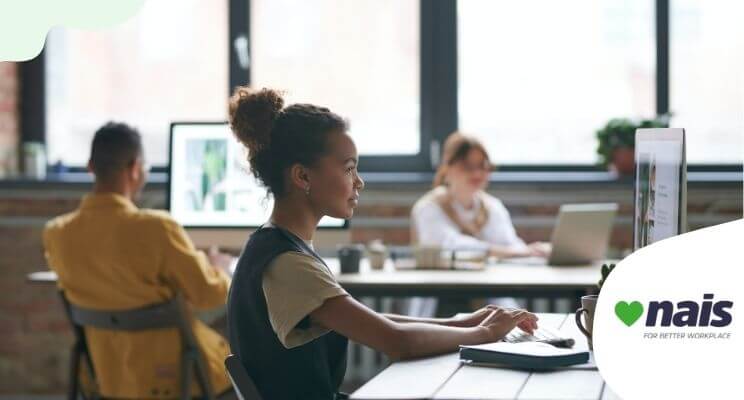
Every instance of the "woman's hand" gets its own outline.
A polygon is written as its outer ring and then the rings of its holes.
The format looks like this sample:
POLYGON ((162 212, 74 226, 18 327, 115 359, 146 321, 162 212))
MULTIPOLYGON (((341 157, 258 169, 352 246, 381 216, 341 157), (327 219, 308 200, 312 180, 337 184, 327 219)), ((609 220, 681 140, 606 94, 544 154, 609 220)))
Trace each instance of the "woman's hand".
POLYGON ((497 308, 490 313, 479 325, 486 332, 488 341, 493 342, 501 340, 516 326, 528 333, 532 334, 537 327, 537 316, 525 310, 515 309, 503 309, 497 308))
POLYGON ((539 320, 537 316, 524 310, 500 307, 495 305, 487 305, 471 313, 461 314, 448 319, 444 324, 448 326, 463 327, 473 327, 482 325, 483 321, 490 316, 494 311, 499 310, 505 312, 523 311, 529 313, 529 318, 526 319, 517 323, 516 326, 528 333, 532 334, 535 329, 537 329, 537 321, 539 320))
POLYGON ((528 251, 530 256, 546 257, 546 258, 550 256, 552 249, 551 243, 545 242, 534 242, 527 245, 528 251))
POLYGON ((549 257, 552 250, 552 245, 547 242, 534 242, 524 246, 513 246, 509 247, 494 245, 489 249, 489 255, 502 259, 505 259, 519 257, 549 257))

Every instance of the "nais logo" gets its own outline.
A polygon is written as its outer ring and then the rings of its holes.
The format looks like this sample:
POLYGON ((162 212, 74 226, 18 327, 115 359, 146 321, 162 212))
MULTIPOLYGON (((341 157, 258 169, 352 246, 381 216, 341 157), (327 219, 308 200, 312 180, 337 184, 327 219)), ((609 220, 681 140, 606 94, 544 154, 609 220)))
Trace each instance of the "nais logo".
MULTIPOLYGON (((615 306, 615 313, 617 317, 624 325, 631 327, 641 318, 647 309, 645 327, 652 328, 659 326, 664 327, 674 326, 679 328, 708 327, 722 328, 729 326, 732 322, 732 311, 734 302, 726 300, 714 301, 714 294, 704 294, 702 303, 690 300, 680 301, 675 304, 671 301, 650 301, 646 308, 640 301, 618 301, 615 306)), ((728 339, 732 336, 730 332, 702 332, 698 331, 694 332, 644 332, 644 338, 651 339, 683 338, 692 339, 728 339)))
POLYGON ((621 301, 616 304, 615 309, 615 313, 620 320, 627 326, 631 326, 642 316, 644 309, 643 305, 639 302, 635 301, 628 303, 624 301, 621 301))

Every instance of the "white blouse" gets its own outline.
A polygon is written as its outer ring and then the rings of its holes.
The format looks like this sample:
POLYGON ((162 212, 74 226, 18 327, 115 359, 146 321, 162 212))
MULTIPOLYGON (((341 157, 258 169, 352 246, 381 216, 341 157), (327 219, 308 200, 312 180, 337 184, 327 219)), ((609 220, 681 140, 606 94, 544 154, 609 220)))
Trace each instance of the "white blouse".
POLYGON ((488 220, 477 237, 470 236, 461 232, 457 224, 450 219, 436 200, 442 194, 447 190, 443 185, 430 191, 415 203, 412 210, 412 228, 419 244, 426 245, 439 245, 446 249, 459 249, 488 250, 493 244, 518 249, 526 248, 524 241, 518 237, 511 221, 509 213, 501 201, 487 193, 482 192, 480 196, 475 197, 474 207, 467 209, 456 201, 452 205, 455 212, 462 222, 473 222, 478 214, 482 198, 488 211, 488 220))

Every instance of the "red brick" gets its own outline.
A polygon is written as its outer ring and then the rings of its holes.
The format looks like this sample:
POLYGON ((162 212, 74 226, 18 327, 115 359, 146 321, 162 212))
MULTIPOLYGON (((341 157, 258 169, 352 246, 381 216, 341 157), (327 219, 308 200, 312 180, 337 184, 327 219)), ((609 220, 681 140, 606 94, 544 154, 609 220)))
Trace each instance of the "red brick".
POLYGON ((23 355, 23 344, 26 337, 19 334, 14 334, 10 335, 0 334, 0 354, 6 357, 9 356, 18 356, 23 355))
POLYGON ((18 98, 18 85, 17 64, 9 62, 0 62, 0 151, 0 158, 0 164, 5 164, 10 162, 7 157, 12 159, 17 158, 17 154, 6 156, 7 152, 3 149, 9 148, 14 149, 20 136, 18 126, 19 115, 18 98))
POLYGON ((71 332, 70 324, 63 315, 57 316, 46 314, 48 315, 31 315, 27 316, 25 323, 26 332, 33 333, 60 333, 71 332))
MULTIPOLYGON (((23 302, 12 303, 4 306, 0 305, 0 309, 4 309, 13 313, 25 315, 27 314, 45 312, 51 310, 58 310, 60 313, 64 311, 60 303, 60 299, 55 296, 53 297, 46 296, 39 298, 33 299, 23 302)), ((31 286, 28 290, 34 290, 31 286)))
POLYGON ((51 218, 74 210, 79 206, 80 199, 22 199, 24 198, 14 199, 10 199, 5 199, 0 202, 0 215, 7 216, 42 217, 47 217, 51 218))

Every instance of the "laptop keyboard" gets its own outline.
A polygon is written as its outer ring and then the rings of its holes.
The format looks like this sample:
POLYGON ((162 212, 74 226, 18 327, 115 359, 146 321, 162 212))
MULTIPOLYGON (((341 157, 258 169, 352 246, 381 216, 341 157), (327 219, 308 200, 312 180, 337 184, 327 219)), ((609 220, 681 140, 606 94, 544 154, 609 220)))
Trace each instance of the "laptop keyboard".
POLYGON ((528 342, 534 342, 534 341, 547 343, 559 347, 569 348, 573 346, 575 342, 574 339, 561 336, 558 332, 546 327, 541 327, 534 331, 534 334, 529 334, 518 327, 516 327, 508 333, 504 339, 505 342, 513 343, 528 342))

